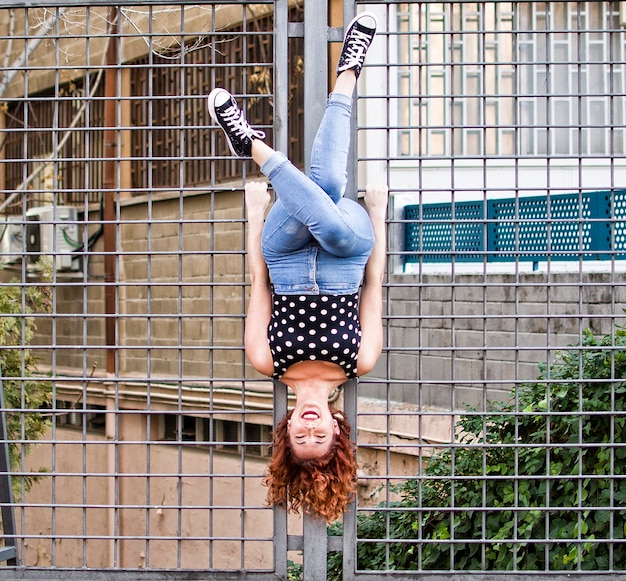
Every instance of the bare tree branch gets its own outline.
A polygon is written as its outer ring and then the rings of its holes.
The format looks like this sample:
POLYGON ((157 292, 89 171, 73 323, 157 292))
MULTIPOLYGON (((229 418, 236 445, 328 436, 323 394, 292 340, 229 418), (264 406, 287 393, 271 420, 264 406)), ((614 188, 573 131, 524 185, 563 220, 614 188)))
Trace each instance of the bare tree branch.
MULTIPOLYGON (((47 158, 52 161, 65 144, 72 134, 72 130, 79 122, 90 100, 95 94, 102 80, 104 71, 104 62, 106 57, 108 44, 111 42, 111 36, 107 35, 107 43, 103 51, 103 61, 89 94, 84 101, 69 125, 63 137, 58 143, 54 151, 47 158)), ((0 213, 18 196, 19 196, 46 166, 48 162, 43 162, 38 165, 16 189, 12 194, 8 196, 0 206, 0 213)))
POLYGON ((63 15, 68 8, 64 7, 58 9, 55 13, 44 21, 36 35, 32 39, 28 39, 24 50, 20 56, 15 61, 10 68, 5 68, 2 80, 0 83, 0 98, 2 96, 16 75, 22 68, 24 64, 32 53, 46 37, 49 32, 55 25, 63 15))

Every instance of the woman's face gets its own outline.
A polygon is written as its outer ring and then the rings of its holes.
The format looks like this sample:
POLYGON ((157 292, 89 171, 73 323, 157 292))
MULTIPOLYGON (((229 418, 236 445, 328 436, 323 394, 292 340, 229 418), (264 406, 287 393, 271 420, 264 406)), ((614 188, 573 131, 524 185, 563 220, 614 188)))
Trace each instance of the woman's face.
POLYGON ((319 458, 328 453, 335 440, 335 436, 339 434, 339 427, 336 420, 332 416, 328 406, 320 406, 314 402, 304 402, 297 404, 288 423, 287 432, 293 454, 299 458, 304 459, 319 458))

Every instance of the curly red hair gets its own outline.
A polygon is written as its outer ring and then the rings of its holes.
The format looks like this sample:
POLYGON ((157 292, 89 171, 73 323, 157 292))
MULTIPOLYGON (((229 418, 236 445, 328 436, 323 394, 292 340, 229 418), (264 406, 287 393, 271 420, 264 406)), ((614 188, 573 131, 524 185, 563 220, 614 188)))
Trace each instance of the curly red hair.
POLYGON ((350 439, 350 425, 343 413, 331 408, 331 413, 336 420, 340 430, 329 452, 321 458, 301 459, 293 454, 287 431, 287 424, 293 412, 289 412, 277 425, 273 435, 272 454, 263 483, 268 487, 267 503, 286 506, 289 512, 299 513, 300 509, 309 514, 323 518, 329 523, 339 518, 347 509, 348 505, 355 495, 357 484, 357 464, 355 454, 356 446, 350 439))

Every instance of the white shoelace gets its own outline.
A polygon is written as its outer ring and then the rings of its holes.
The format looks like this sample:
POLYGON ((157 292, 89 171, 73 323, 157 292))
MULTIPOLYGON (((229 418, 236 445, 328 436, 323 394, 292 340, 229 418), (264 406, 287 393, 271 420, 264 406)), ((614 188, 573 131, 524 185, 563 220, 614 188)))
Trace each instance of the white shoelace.
POLYGON ((263 131, 254 129, 249 125, 245 119, 242 111, 237 107, 232 105, 220 113, 230 130, 237 136, 241 138, 252 138, 265 139, 265 134, 263 131))
POLYGON ((350 40, 346 48, 346 63, 350 63, 361 64, 360 61, 367 50, 371 41, 371 36, 356 29, 351 34, 350 40))

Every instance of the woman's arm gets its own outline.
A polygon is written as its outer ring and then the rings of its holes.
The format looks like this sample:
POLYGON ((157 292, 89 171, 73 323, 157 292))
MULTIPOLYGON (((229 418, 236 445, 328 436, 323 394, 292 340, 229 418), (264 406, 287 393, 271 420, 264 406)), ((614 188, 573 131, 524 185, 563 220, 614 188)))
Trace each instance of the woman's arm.
POLYGON ((382 351, 383 343, 382 304, 382 289, 386 263, 386 219, 388 195, 388 187, 384 184, 366 186, 365 202, 372 224, 375 237, 375 243, 371 254, 366 265, 361 295, 359 313, 362 334, 361 341, 357 362, 357 375, 364 375, 373 369, 382 351))
POLYGON ((250 297, 245 324, 244 341, 246 354, 250 362, 256 370, 265 375, 271 376, 273 372, 273 360, 267 338, 267 330, 271 315, 271 295, 268 269, 262 254, 261 246, 262 232, 266 209, 270 199, 266 182, 248 182, 245 186, 245 197, 248 223, 247 242, 247 248, 248 266, 251 284, 250 297))

